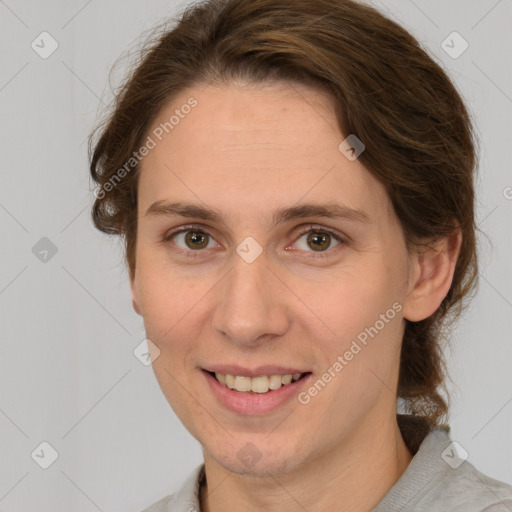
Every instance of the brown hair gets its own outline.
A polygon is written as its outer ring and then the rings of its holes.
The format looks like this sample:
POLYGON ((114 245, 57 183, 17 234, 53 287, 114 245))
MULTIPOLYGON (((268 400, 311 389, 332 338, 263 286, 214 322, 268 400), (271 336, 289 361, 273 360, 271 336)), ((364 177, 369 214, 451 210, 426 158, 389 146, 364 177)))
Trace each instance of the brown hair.
POLYGON ((438 391, 443 387, 449 400, 444 381, 446 373, 440 344, 447 328, 463 309, 463 301, 476 286, 477 260, 475 236, 473 175, 476 169, 476 140, 467 110, 459 94, 445 72, 421 47, 417 40, 403 28, 371 7, 349 0, 209 0, 190 5, 183 12, 172 29, 167 28, 140 51, 140 60, 117 93, 112 111, 103 124, 101 135, 93 147, 93 132, 89 139, 91 176, 100 187, 92 209, 94 225, 104 233, 123 235, 130 276, 134 277, 137 224, 137 185, 140 166, 129 158, 141 145, 152 122, 163 107, 179 93, 193 85, 242 79, 254 83, 286 81, 310 85, 326 92, 334 101, 337 121, 342 134, 355 134, 367 146, 358 159, 386 188, 410 248, 420 240, 446 235, 458 224, 462 233, 462 245, 450 290, 435 313, 423 321, 406 323, 402 347, 397 395, 403 402, 408 412, 424 417, 429 428, 437 424, 448 411, 448 404, 438 391), (118 172, 129 160, 131 165, 120 180, 118 172))

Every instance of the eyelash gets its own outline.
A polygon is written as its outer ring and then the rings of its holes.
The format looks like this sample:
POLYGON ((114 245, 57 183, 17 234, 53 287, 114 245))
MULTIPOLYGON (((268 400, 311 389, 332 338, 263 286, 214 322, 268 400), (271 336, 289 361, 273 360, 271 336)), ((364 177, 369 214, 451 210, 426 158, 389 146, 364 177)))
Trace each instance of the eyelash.
MULTIPOLYGON (((339 247, 343 244, 348 244, 348 240, 329 228, 327 228, 310 224, 310 225, 302 227, 298 234, 298 240, 305 234, 313 233, 328 234, 341 244, 339 245, 332 249, 328 249, 324 251, 320 251, 319 254, 311 254, 308 258, 327 258, 321 253, 327 253, 339 247)), ((199 225, 192 224, 190 225, 186 225, 170 233, 166 234, 162 240, 163 245, 164 244, 168 243, 172 238, 181 233, 192 231, 203 233, 213 239, 213 237, 204 229, 199 225)), ((204 251, 200 250, 195 251, 191 250, 185 250, 178 247, 177 252, 183 254, 187 257, 192 258, 202 257, 200 253, 204 251)))

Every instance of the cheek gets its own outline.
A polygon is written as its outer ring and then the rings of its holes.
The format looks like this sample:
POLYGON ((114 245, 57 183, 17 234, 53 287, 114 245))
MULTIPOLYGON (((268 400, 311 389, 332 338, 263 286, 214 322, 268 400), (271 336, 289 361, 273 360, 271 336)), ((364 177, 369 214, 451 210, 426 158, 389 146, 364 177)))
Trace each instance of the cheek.
MULTIPOLYGON (((323 398, 315 402, 314 408, 317 414, 322 415, 328 410, 354 411, 363 411, 372 406, 381 392, 394 387, 394 374, 398 366, 402 333, 401 312, 402 308, 400 290, 396 283, 398 279, 396 269, 386 271, 386 263, 377 256, 373 261, 346 267, 316 280, 316 287, 308 286, 312 308, 322 321, 317 332, 311 331, 311 339, 318 339, 315 351, 321 367, 320 371, 325 373, 319 378, 330 381, 321 393, 323 398)), ((323 389, 320 382, 317 389, 323 389)), ((317 391, 311 390, 313 396, 317 391)))
POLYGON ((395 276, 382 271, 381 265, 354 268, 331 274, 328 278, 317 281, 318 287, 308 289, 312 295, 313 309, 322 320, 320 327, 322 334, 311 331, 311 339, 317 339, 315 353, 320 363, 318 378, 301 398, 303 403, 308 402, 309 412, 315 411, 307 420, 313 424, 319 417, 325 425, 333 424, 335 429, 349 429, 383 396, 394 401, 392 391, 399 362, 402 330, 400 293, 394 284, 395 276), (332 414, 332 411, 340 411, 339 417, 332 414))
MULTIPOLYGON (((396 282, 396 278, 380 264, 368 264, 359 266, 347 267, 317 276, 314 285, 309 284, 300 293, 305 303, 309 305, 322 321, 324 330, 328 338, 332 338, 335 346, 339 340, 350 341, 366 328, 374 325, 377 320, 391 308, 395 302, 400 302, 401 298, 396 282)), ((338 346, 332 348, 342 348, 338 346)))
POLYGON ((179 352, 183 347, 193 348, 199 337, 199 333, 202 323, 199 319, 205 311, 206 300, 204 300, 210 287, 203 281, 197 281, 193 282, 168 271, 159 271, 154 267, 149 271, 140 273, 140 282, 144 284, 139 289, 139 296, 147 337, 153 340, 162 351, 168 351, 179 352))
POLYGON ((185 418, 201 413, 195 401, 190 401, 189 394, 183 390, 190 389, 190 376, 196 373, 192 355, 197 352, 202 338, 201 330, 205 322, 204 317, 206 301, 200 300, 207 292, 210 287, 187 284, 184 279, 153 268, 150 272, 140 272, 140 278, 144 283, 141 294, 141 298, 146 335, 157 347, 159 351, 158 357, 152 362, 153 370, 165 397, 178 416, 185 418))

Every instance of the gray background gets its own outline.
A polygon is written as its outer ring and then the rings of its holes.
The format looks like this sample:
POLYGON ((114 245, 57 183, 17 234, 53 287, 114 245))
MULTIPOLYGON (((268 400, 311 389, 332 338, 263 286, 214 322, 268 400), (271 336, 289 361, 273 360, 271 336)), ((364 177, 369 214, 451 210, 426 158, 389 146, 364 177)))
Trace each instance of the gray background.
MULTIPOLYGON (((128 61, 120 61, 108 81, 112 64, 129 48, 133 49, 145 38, 140 34, 174 13, 179 4, 164 0, 68 1, 0 0, 0 101, 1 175, 0 198, 0 321, 1 343, 0 372, 0 511, 137 511, 174 490, 201 460, 200 447, 179 422, 163 397, 150 366, 144 366, 132 353, 145 337, 141 318, 132 311, 128 277, 123 265, 121 243, 94 230, 89 215, 92 198, 86 150, 87 135, 100 118, 102 104, 112 100, 111 86, 118 85, 128 61), (49 32, 60 47, 45 60, 30 47, 43 30, 49 32), (58 452, 58 459, 47 469, 42 469, 30 455, 45 440, 58 452), (44 263, 31 250, 45 236, 58 248, 44 263)), ((447 1, 401 0, 375 3, 412 32, 451 74, 475 117, 481 142, 481 165, 478 186, 478 221, 486 236, 481 238, 481 284, 474 302, 454 332, 447 363, 453 380, 450 388, 454 403, 451 414, 452 437, 469 452, 469 461, 489 476, 512 483, 512 345, 510 341, 512 309, 510 216, 512 212, 510 159, 512 96, 512 5, 510 0, 447 1), (469 48, 455 60, 440 45, 455 30, 469 43, 469 48)))

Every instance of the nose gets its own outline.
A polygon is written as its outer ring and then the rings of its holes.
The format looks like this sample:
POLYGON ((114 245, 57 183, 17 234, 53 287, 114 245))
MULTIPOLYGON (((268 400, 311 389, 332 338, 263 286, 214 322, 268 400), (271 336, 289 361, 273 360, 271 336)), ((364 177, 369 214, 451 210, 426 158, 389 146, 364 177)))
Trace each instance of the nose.
POLYGON ((235 253, 233 266, 221 283, 217 290, 218 296, 213 317, 213 329, 233 343, 246 346, 258 346, 265 342, 284 335, 288 329, 291 316, 290 305, 289 291, 275 275, 276 271, 270 268, 264 252, 254 261, 249 263, 235 253))

